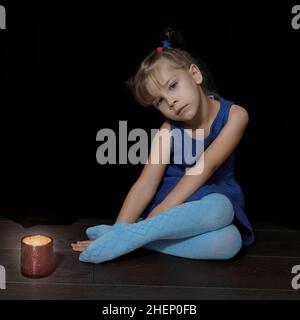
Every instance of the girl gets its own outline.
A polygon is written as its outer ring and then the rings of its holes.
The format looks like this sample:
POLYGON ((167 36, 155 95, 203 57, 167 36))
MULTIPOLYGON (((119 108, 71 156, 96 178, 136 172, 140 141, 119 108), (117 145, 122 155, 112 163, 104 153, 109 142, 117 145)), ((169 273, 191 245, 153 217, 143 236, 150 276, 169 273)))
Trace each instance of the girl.
POLYGON ((104 225, 87 228, 88 241, 79 241, 72 245, 73 250, 81 252, 79 257, 80 261, 98 263, 112 259, 141 247, 176 256, 194 259, 228 259, 234 257, 241 249, 253 243, 254 239, 253 230, 244 211, 244 197, 241 188, 234 177, 234 150, 238 145, 248 124, 249 116, 244 108, 220 97, 214 88, 206 70, 187 52, 174 46, 174 32, 168 28, 166 34, 167 38, 160 47, 150 53, 141 64, 135 75, 129 82, 130 87, 136 100, 144 106, 154 106, 166 119, 153 140, 149 157, 140 176, 129 191, 114 226, 104 225), (181 159, 187 159, 189 150, 183 146, 183 140, 179 141, 172 136, 174 129, 180 130, 184 139, 191 139, 193 155, 198 144, 204 144, 204 152, 196 153, 195 161, 191 164, 185 162, 175 163, 175 156, 182 155, 181 159), (196 129, 204 129, 204 139, 197 139, 196 129), (201 160, 204 165, 200 174, 198 170, 201 160), (160 143, 160 136, 168 143, 160 143), (153 158, 159 159, 157 163, 152 163, 153 158))

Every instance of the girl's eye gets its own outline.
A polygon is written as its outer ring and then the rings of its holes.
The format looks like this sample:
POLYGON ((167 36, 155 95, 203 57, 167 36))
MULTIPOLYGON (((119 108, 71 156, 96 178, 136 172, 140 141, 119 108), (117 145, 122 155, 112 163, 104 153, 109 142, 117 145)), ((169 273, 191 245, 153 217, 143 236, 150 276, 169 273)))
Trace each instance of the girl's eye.
POLYGON ((160 98, 157 103, 156 105, 157 107, 161 104, 162 100, 162 98, 160 98))
POLYGON ((172 89, 176 88, 177 84, 177 82, 175 82, 171 84, 170 87, 172 89))

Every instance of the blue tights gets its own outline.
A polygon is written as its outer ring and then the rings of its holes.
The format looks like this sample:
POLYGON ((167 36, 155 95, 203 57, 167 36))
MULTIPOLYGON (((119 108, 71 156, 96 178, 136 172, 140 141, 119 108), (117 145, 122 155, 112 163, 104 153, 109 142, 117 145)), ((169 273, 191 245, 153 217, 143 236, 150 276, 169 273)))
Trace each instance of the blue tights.
POLYGON ((240 233, 236 227, 232 223, 234 216, 234 209, 230 201, 225 195, 218 193, 211 193, 198 200, 184 203, 150 218, 133 223, 118 222, 113 225, 102 225, 91 227, 86 230, 89 239, 94 240, 79 256, 79 260, 84 262, 99 263, 110 260, 130 252, 140 247, 176 256, 193 259, 227 259, 231 258, 237 254, 241 248, 242 242, 240 233))

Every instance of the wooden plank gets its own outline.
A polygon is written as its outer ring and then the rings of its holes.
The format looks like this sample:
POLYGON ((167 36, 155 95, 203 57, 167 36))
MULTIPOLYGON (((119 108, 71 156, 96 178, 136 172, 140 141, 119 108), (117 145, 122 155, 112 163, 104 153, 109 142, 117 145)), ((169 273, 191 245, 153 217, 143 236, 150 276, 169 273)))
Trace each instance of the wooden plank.
POLYGON ((194 299, 216 299, 299 299, 300 290, 291 290, 291 269, 293 265, 300 264, 299 251, 299 233, 270 229, 262 231, 256 231, 257 237, 257 243, 249 249, 246 255, 231 261, 203 261, 181 258, 162 254, 149 250, 141 248, 117 259, 97 265, 86 264, 78 262, 78 254, 70 250, 69 244, 83 237, 87 226, 81 223, 68 226, 46 226, 42 225, 26 228, 14 223, 1 223, 0 247, 4 248, 10 246, 12 250, 0 249, 0 263, 6 267, 8 286, 13 289, 0 296, 4 299, 8 299, 13 296, 23 299, 38 297, 48 299, 55 299, 55 294, 64 298, 77 299, 118 299, 160 299, 194 299), (23 277, 20 272, 20 261, 19 238, 27 231, 33 232, 37 231, 46 232, 57 240, 55 251, 58 258, 58 265, 54 273, 47 278, 33 279, 23 277), (177 296, 180 289, 180 297, 177 296))
POLYGON ((269 230, 259 231, 255 230, 256 241, 253 245, 248 248, 247 255, 266 256, 296 257, 300 257, 300 231, 289 232, 285 230, 269 230))
POLYGON ((292 278, 291 269, 295 264, 300 265, 300 258, 282 258, 245 256, 234 261, 205 261, 186 259, 158 253, 144 249, 140 249, 111 261, 95 265, 78 262, 78 253, 66 251, 58 251, 58 264, 54 273, 48 277, 40 279, 31 279, 22 276, 20 272, 20 257, 19 250, 1 250, 0 252, 0 262, 6 269, 8 282, 49 283, 91 283, 105 285, 124 285, 165 286, 204 287, 211 287, 265 289, 273 289, 292 290, 291 283, 292 278))
POLYGON ((300 295, 294 290, 268 290, 246 289, 218 288, 208 288, 180 287, 172 286, 168 287, 160 286, 139 286, 85 285, 74 285, 43 283, 9 283, 6 290, 0 290, 0 300, 37 300, 86 300, 155 300, 164 300, 168 299, 175 300, 212 300, 255 299, 262 300, 266 299, 275 300, 279 299, 296 300, 300 300, 300 295))
POLYGON ((293 266, 300 264, 300 258, 282 258, 245 256, 233 261, 205 261, 190 259, 185 259, 168 255, 153 252, 148 254, 142 254, 138 257, 123 256, 111 261, 96 265, 94 271, 94 283, 100 284, 127 285, 140 285, 151 286, 155 285, 168 286, 218 287, 233 288, 274 289, 292 290, 291 283, 292 277, 291 270, 293 266))
POLYGON ((85 238, 86 225, 78 224, 66 226, 40 225, 27 228, 15 223, 0 222, 0 263, 6 267, 8 281, 12 282, 41 283, 62 283, 71 284, 78 283, 85 284, 93 282, 93 269, 95 270, 94 279, 95 284, 113 285, 174 286, 185 286, 219 288, 219 287, 258 290, 274 289, 279 290, 291 290, 291 269, 293 265, 300 264, 299 250, 300 246, 299 232, 287 232, 283 230, 271 230, 257 231, 257 243, 248 249, 247 254, 231 261, 203 261, 181 258, 162 254, 142 248, 114 260, 97 265, 86 264, 78 262, 78 253, 72 252, 69 243, 85 238), (20 273, 19 259, 20 251, 20 239, 24 234, 36 233, 50 234, 55 240, 55 251, 60 262, 54 274, 47 278, 34 280, 23 277, 20 273))

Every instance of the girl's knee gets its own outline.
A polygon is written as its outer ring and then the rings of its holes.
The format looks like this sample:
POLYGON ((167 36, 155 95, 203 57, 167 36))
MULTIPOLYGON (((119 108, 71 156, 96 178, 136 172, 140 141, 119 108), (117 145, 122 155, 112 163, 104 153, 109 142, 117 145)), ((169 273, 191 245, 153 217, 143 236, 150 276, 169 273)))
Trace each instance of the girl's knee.
POLYGON ((222 229, 222 236, 221 234, 219 238, 217 242, 216 240, 216 245, 215 249, 216 251, 216 255, 220 258, 218 259, 226 260, 234 257, 240 250, 242 246, 242 239, 241 235, 239 231, 235 225, 232 224, 222 229))
POLYGON ((225 195, 221 193, 210 193, 212 194, 208 194, 207 197, 210 197, 214 203, 217 203, 224 207, 225 208, 229 210, 227 211, 233 211, 233 206, 231 200, 225 195))
POLYGON ((234 209, 231 201, 226 195, 219 193, 211 193, 206 196, 202 199, 206 199, 206 201, 210 201, 212 206, 210 207, 215 208, 214 213, 216 217, 215 218, 220 221, 224 221, 224 226, 231 224, 234 218, 234 209))

